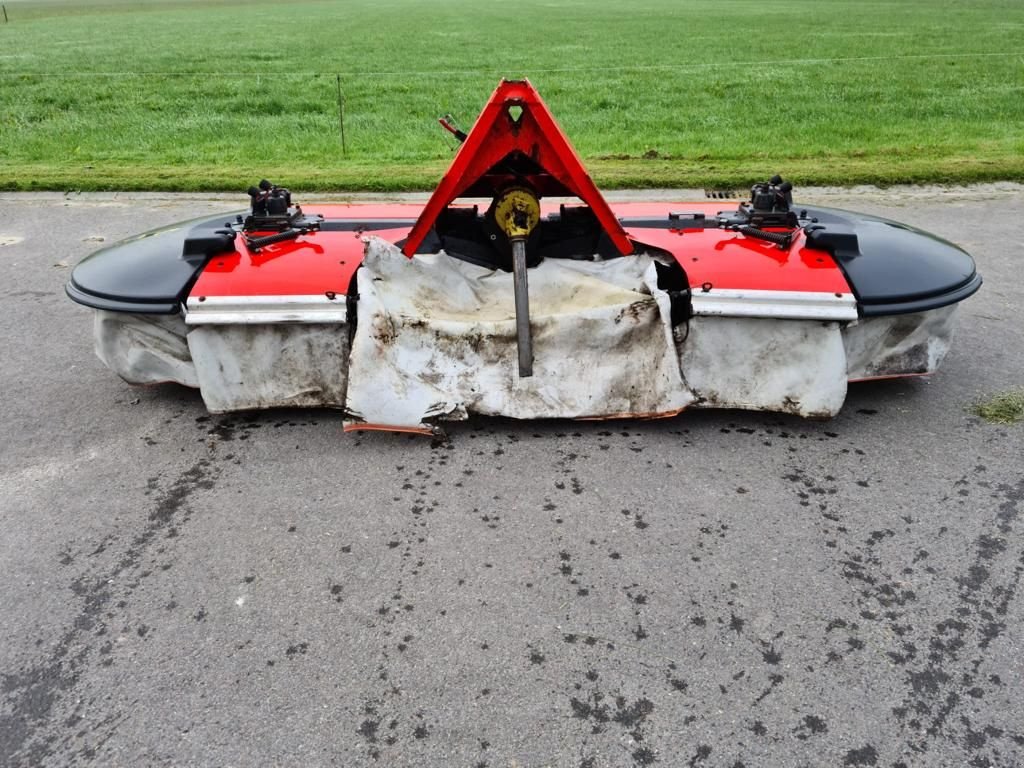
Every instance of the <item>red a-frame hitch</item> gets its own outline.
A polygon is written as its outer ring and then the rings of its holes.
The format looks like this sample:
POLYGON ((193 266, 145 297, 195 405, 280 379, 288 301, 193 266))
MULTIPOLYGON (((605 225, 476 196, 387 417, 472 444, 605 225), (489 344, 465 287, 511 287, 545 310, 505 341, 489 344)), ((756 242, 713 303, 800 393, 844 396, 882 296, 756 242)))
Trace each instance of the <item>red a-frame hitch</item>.
POLYGON ((576 196, 589 206, 617 250, 624 255, 631 254, 633 247, 624 230, 584 168, 580 159, 540 96, 528 80, 514 81, 502 80, 493 93, 462 144, 451 165, 424 208, 403 247, 403 252, 410 257, 415 253, 443 210, 458 197, 492 197, 511 184, 525 184, 542 196, 576 196))

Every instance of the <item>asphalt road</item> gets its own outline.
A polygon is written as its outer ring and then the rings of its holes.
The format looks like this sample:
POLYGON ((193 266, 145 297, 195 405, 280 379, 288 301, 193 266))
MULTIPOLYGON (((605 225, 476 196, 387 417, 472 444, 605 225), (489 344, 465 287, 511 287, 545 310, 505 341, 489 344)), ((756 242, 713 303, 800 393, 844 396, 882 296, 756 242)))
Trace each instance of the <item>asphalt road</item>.
POLYGON ((999 184, 935 196, 927 190, 814 190, 803 199, 889 215, 955 240, 974 253, 987 285, 961 309, 959 334, 941 372, 931 379, 855 386, 840 417, 824 423, 760 413, 698 412, 659 422, 531 423, 481 419, 451 426, 449 443, 385 434, 345 435, 336 413, 301 411, 210 418, 196 393, 173 387, 131 389, 93 357, 90 313, 62 296, 70 265, 105 241, 211 210, 241 208, 242 197, 0 195, 0 394, 0 579, 0 765, 363 766, 1016 766, 1024 763, 1024 428, 990 425, 967 411, 976 397, 1024 384, 1024 191, 999 184))

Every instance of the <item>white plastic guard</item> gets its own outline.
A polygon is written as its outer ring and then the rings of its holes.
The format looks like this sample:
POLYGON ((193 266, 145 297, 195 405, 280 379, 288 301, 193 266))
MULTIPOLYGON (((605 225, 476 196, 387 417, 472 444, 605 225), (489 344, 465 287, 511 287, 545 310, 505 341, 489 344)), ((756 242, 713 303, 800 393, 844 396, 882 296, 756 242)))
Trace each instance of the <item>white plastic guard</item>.
POLYGON ((358 275, 360 298, 350 361, 347 409, 352 423, 415 427, 432 418, 461 419, 469 412, 518 418, 567 418, 665 414, 679 411, 694 400, 681 379, 670 328, 658 306, 655 269, 647 256, 600 261, 547 260, 528 272, 534 347, 534 376, 518 378, 512 274, 462 262, 443 253, 405 257, 393 244, 369 237, 363 266, 358 275))

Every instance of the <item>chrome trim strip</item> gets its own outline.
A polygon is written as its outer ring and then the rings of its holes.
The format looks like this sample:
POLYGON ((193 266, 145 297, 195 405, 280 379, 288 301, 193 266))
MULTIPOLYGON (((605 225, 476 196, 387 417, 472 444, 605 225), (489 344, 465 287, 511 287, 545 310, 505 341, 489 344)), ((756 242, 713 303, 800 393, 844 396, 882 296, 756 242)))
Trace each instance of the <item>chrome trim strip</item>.
POLYGON ((270 296, 225 296, 215 297, 189 296, 184 308, 186 325, 202 325, 217 324, 221 325, 287 323, 325 323, 344 324, 347 319, 347 297, 343 294, 336 294, 333 299, 324 294, 314 295, 270 296))
POLYGON ((776 291, 733 289, 712 289, 704 291, 698 287, 693 289, 692 298, 693 315, 701 316, 752 317, 787 319, 841 321, 852 321, 858 318, 856 298, 850 293, 839 294, 822 292, 776 291))
MULTIPOLYGON (((813 292, 717 289, 704 292, 698 289, 692 294, 693 315, 698 316, 748 317, 834 321, 852 321, 858 318, 856 301, 852 294, 813 292)), ((268 296, 189 297, 185 306, 185 320, 188 325, 217 324, 305 323, 344 323, 347 319, 346 296, 337 294, 333 299, 320 295, 268 296)))

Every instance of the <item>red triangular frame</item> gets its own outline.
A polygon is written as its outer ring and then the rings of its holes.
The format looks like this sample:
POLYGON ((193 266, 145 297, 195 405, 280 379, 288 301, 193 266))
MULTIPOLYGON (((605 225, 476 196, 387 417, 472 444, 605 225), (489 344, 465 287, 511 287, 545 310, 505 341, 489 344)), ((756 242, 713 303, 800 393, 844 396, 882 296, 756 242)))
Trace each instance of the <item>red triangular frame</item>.
POLYGON ((618 220, 584 168, 582 162, 536 90, 528 80, 512 81, 503 79, 494 91, 419 217, 403 247, 403 252, 410 257, 415 253, 443 210, 459 196, 487 196, 497 193, 501 181, 512 181, 496 171, 496 167, 511 154, 520 153, 531 159, 544 172, 530 177, 529 181, 543 195, 576 196, 589 206, 618 251, 625 256, 633 251, 633 246, 618 220), (518 119, 514 119, 509 111, 513 106, 522 109, 518 119))

